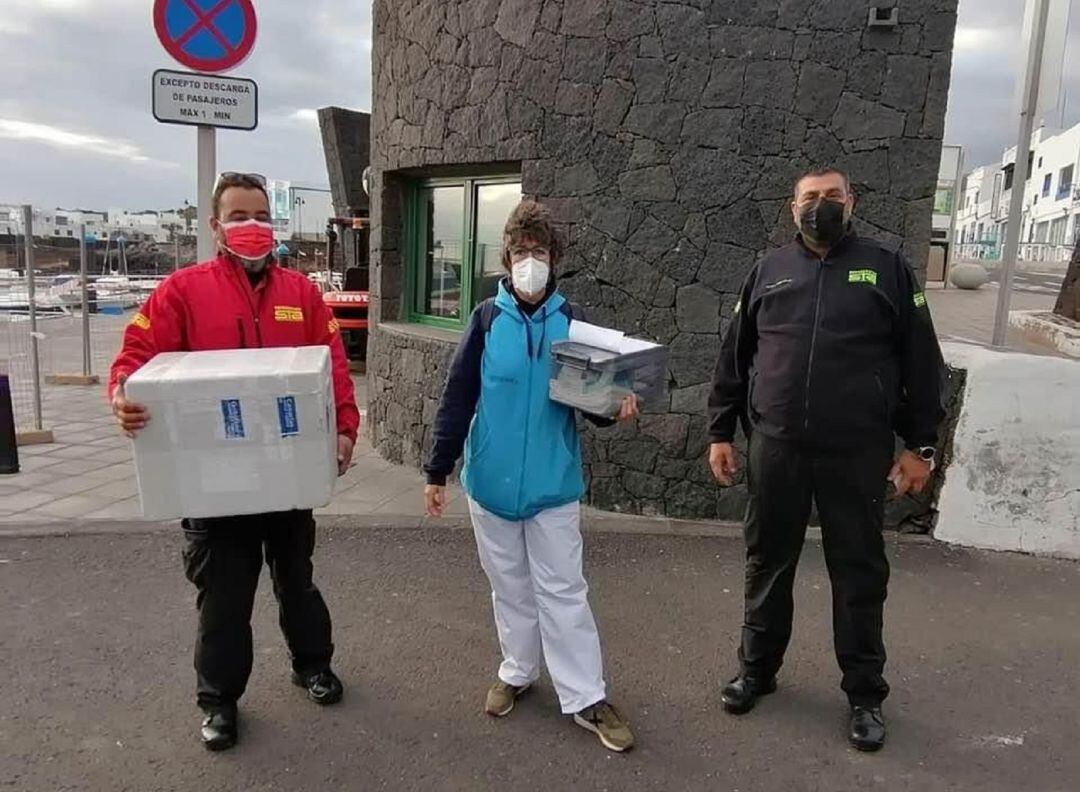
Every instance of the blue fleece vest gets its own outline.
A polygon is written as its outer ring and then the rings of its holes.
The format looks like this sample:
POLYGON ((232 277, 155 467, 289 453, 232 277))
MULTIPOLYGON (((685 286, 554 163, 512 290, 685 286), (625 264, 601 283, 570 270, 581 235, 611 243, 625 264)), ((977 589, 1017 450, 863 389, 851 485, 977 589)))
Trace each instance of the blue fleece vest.
POLYGON ((556 291, 530 317, 522 313, 512 295, 501 284, 495 302, 498 308, 486 336, 481 366, 481 391, 466 443, 462 483, 469 496, 490 512, 512 521, 528 519, 543 511, 580 500, 585 493, 580 446, 574 411, 548 398, 552 342, 568 338, 570 318, 560 309, 566 300, 556 291))

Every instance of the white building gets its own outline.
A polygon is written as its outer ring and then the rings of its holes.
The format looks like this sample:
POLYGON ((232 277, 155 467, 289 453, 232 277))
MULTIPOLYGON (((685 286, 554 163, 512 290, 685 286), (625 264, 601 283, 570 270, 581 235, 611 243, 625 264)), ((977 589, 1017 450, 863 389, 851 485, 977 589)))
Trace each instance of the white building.
POLYGON ((160 241, 166 241, 168 235, 161 228, 159 213, 154 211, 131 212, 127 210, 115 208, 110 208, 108 212, 108 232, 114 235, 123 235, 129 239, 150 238, 160 241), (161 240, 157 240, 158 236, 162 236, 161 240))
POLYGON ((958 210, 956 231, 957 241, 961 248, 961 257, 968 259, 997 259, 1003 241, 1005 212, 995 212, 995 206, 999 206, 1004 173, 999 166, 979 166, 965 177, 964 188, 958 210))
MULTIPOLYGON (((58 209, 34 209, 32 215, 33 233, 36 238, 67 238, 78 239, 78 231, 81 223, 85 223, 89 233, 101 233, 107 225, 105 213, 77 210, 58 209)), ((23 231, 23 214, 21 206, 11 205, 0 205, 0 235, 21 235, 23 231)))
MULTIPOLYGON (((1080 124, 1068 130, 1055 132, 1044 127, 1034 132, 1029 157, 1030 175, 1024 189, 1019 256, 1020 260, 1062 265, 1071 257, 1073 247, 1080 239, 1080 124)), ((1000 165, 983 166, 970 172, 965 179, 964 198, 958 217, 956 234, 961 259, 1000 259, 1012 196, 1016 151, 1014 147, 1005 152, 1000 165)))
MULTIPOLYGON (((1025 215, 1021 240, 1028 245, 1048 246, 1052 248, 1071 247, 1080 237, 1080 192, 1077 188, 1077 172, 1080 167, 1080 124, 1071 129, 1037 142, 1034 147, 1034 166, 1032 176, 1028 183, 1024 201, 1025 215)), ((1030 250, 1031 258, 1038 259, 1041 253, 1053 255, 1056 251, 1044 251, 1030 250)))
MULTIPOLYGON (((107 212, 57 209, 53 210, 33 209, 33 234, 40 238, 78 238, 78 226, 85 222, 88 232, 101 238, 123 236, 129 241, 150 240, 160 244, 172 243, 177 234, 190 236, 196 233, 196 221, 186 219, 182 213, 174 210, 156 211, 132 211, 111 207, 107 212)), ((280 241, 301 240, 324 241, 327 220, 334 216, 330 188, 279 180, 268 180, 267 187, 276 238, 280 241)), ((18 235, 22 233, 22 207, 18 205, 0 205, 0 234, 18 235)))
POLYGON ((9 205, 0 205, 0 235, 7 235, 14 236, 21 233, 21 218, 22 216, 20 207, 9 205))

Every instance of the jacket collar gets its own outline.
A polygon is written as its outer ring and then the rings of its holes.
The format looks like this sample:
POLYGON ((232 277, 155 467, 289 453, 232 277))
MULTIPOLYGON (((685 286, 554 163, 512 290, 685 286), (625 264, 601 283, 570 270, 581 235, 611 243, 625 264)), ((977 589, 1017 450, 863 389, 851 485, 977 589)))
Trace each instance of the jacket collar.
MULTIPOLYGON (((844 252, 853 243, 858 240, 858 235, 853 226, 849 224, 848 229, 845 235, 828 253, 825 258, 826 260, 834 257, 844 252)), ((802 233, 797 231, 794 241, 802 250, 816 260, 820 260, 817 253, 810 249, 806 244, 802 233)))
POLYGON ((531 318, 533 322, 545 320, 548 316, 557 312, 565 302, 565 298, 559 293, 556 287, 540 305, 532 317, 528 317, 520 311, 515 297, 511 291, 509 278, 504 278, 499 282, 498 292, 495 298, 495 304, 505 313, 519 321, 523 321, 527 318, 531 318))
MULTIPOLYGON (((219 254, 212 262, 213 266, 223 271, 227 274, 242 281, 250 286, 250 281, 247 277, 247 273, 242 266, 227 255, 223 254, 219 254)), ((278 267, 276 258, 272 257, 266 266, 264 277, 252 288, 257 289, 266 285, 271 277, 272 271, 278 267)))

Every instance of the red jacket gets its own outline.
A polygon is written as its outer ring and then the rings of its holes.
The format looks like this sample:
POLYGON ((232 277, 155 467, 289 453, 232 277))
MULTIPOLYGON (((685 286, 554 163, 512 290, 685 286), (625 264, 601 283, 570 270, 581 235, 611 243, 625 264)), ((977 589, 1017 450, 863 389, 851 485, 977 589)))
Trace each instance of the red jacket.
POLYGON ((226 258, 220 258, 175 272, 161 283, 125 329, 122 347, 112 366, 108 391, 111 399, 120 377, 129 376, 160 352, 232 349, 253 347, 330 346, 338 432, 356 441, 360 419, 339 328, 317 288, 302 274, 270 264, 263 279, 253 288, 241 266, 226 258))

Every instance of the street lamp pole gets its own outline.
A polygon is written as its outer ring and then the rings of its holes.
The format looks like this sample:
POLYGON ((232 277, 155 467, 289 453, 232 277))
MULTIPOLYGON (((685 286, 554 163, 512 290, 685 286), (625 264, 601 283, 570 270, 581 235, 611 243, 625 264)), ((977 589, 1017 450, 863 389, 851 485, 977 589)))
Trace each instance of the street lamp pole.
POLYGON ((1004 249, 1002 259, 1001 278, 992 341, 994 347, 1005 347, 1009 320, 1009 311, 1021 231, 1023 205, 1029 172, 1029 155, 1038 100, 1050 4, 1050 0, 1031 0, 1034 4, 1032 32, 1028 48, 1012 189, 1004 249))
POLYGON ((298 237, 302 242, 303 238, 303 234, 302 211, 305 201, 303 197, 297 196, 294 200, 294 206, 297 210, 297 231, 298 237))

